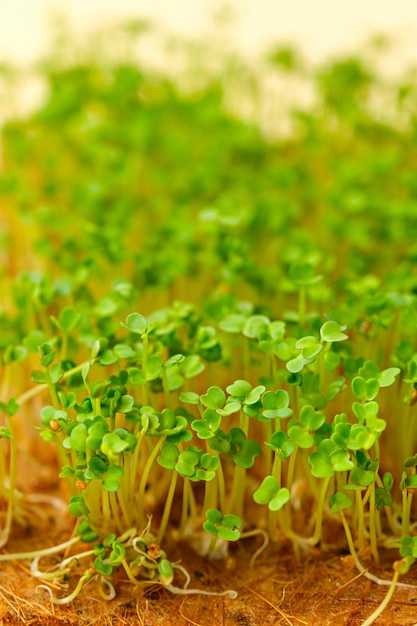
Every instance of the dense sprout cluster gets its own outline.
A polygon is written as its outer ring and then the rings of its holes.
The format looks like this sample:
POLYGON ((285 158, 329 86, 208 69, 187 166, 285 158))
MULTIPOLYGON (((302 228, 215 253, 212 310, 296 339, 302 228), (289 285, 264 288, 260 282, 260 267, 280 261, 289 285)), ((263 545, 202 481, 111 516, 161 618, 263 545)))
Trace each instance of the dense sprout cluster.
MULTIPOLYGON (((78 556, 90 561, 73 593, 55 602, 71 601, 88 581, 95 579, 104 598, 113 597, 113 573, 121 567, 134 585, 160 582, 176 594, 187 591, 173 585, 174 570, 183 568, 170 562, 162 547, 168 535, 188 539, 207 551, 224 550, 225 543, 258 533, 273 540, 288 539, 297 551, 326 541, 326 523, 337 522, 359 567, 356 551, 368 546, 376 562, 383 544, 399 548, 403 559, 395 574, 406 571, 416 556, 413 494, 417 484, 416 408, 417 390, 417 280, 416 131, 414 86, 403 81, 382 88, 378 75, 362 58, 347 58, 311 72, 307 79, 316 95, 314 107, 291 110, 292 135, 267 141, 256 125, 236 118, 226 109, 223 77, 183 92, 175 81, 127 61, 101 65, 91 62, 62 68, 51 65, 44 74, 49 90, 45 103, 26 119, 7 122, 3 130, 4 167, 0 177, 0 192, 3 204, 0 338, 2 414, 0 461, 4 546, 15 523, 26 521, 25 500, 17 490, 19 455, 29 454, 33 428, 40 430, 36 453, 55 443, 60 475, 70 488, 69 511, 77 521, 77 533, 67 546, 83 541, 93 546, 78 556), (398 126, 375 114, 375 90, 398 114, 398 126)), ((65 580, 74 566, 68 557, 51 573, 38 570, 38 561, 47 551, 36 555, 32 571, 44 580, 65 580)), ((270 58, 272 72, 298 71, 278 50, 270 58)))

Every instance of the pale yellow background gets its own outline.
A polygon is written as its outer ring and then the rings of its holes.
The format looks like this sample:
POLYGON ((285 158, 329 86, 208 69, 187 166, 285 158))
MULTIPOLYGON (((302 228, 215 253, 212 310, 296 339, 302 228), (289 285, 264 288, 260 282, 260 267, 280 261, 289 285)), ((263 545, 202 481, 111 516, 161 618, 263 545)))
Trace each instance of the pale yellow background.
MULTIPOLYGON (((330 53, 349 50, 359 45, 373 32, 393 33, 398 43, 395 62, 402 63, 409 59, 417 60, 417 0, 235 0, 231 5, 235 7, 237 21, 230 31, 233 44, 252 55, 256 54, 268 44, 280 40, 298 43, 312 60, 320 60, 330 53)), ((0 58, 7 58, 24 63, 43 52, 47 44, 48 9, 65 11, 78 33, 88 32, 94 27, 124 16, 145 16, 153 18, 168 30, 178 33, 200 37, 206 36, 210 16, 221 3, 215 0, 0 0, 0 58)))

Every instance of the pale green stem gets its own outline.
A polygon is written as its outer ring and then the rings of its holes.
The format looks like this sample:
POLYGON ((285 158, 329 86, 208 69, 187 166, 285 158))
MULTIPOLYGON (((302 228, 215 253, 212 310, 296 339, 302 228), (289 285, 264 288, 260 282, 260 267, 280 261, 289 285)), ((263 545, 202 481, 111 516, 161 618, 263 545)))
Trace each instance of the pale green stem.
POLYGON ((231 497, 230 502, 230 512, 242 518, 243 509, 245 489, 246 469, 236 465, 234 473, 231 497))
POLYGON ((55 554, 58 552, 63 551, 81 541, 79 537, 77 536, 61 544, 56 545, 52 547, 36 550, 19 553, 0 554, 0 561, 22 560, 25 559, 33 559, 37 557, 41 557, 50 555, 55 554))
MULTIPOLYGON (((149 344, 149 338, 146 332, 142 337, 142 359, 141 364, 142 374, 146 380, 147 374, 147 364, 149 344)), ((145 405, 151 405, 150 386, 150 382, 144 383, 144 395, 145 405)))
POLYGON ((400 573, 395 570, 391 584, 382 602, 366 620, 362 624, 362 626, 371 626, 386 608, 392 597, 395 590, 400 573))
POLYGON ((213 509, 217 508, 217 483, 215 476, 211 481, 205 481, 205 491, 203 505, 203 510, 213 509))
MULTIPOLYGON (((112 491, 109 494, 109 501, 111 513, 111 519, 114 525, 116 526, 119 533, 123 532, 125 527, 120 517, 119 508, 116 493, 112 491)), ((109 522, 110 520, 105 519, 109 522)))
POLYGON ((413 493, 408 493, 407 489, 403 489, 402 494, 403 509, 402 518, 402 534, 404 535, 409 534, 410 526, 410 520, 412 501, 413 497, 413 493))
POLYGON ((135 489, 137 477, 139 466, 139 458, 141 445, 145 432, 144 430, 141 430, 137 439, 136 446, 133 454, 132 459, 129 470, 130 474, 130 493, 128 492, 131 498, 134 493, 135 493, 135 489))
POLYGON ((171 399, 168 382, 167 372, 166 368, 162 368, 162 376, 164 395, 165 400, 166 408, 171 408, 171 399))
POLYGON ((364 513, 364 509, 361 494, 359 490, 356 490, 355 493, 356 504, 358 524, 358 534, 359 550, 363 550, 365 543, 364 538, 365 534, 364 513))
POLYGON ((102 495, 101 499, 102 505, 102 515, 104 519, 104 523, 107 525, 111 518, 110 506, 109 497, 109 492, 105 489, 103 487, 102 491, 102 495))
POLYGON ((124 520, 123 527, 130 526, 134 523, 133 508, 130 512, 126 503, 124 489, 123 488, 123 483, 117 493, 117 496, 121 511, 124 520))
POLYGON ((317 512, 316 517, 315 530, 313 535, 308 542, 312 545, 316 545, 321 539, 322 528, 322 524, 324 509, 325 499, 329 483, 332 477, 328 476, 323 480, 322 487, 320 493, 317 512))
POLYGON ((223 468, 221 461, 217 470, 215 480, 217 481, 218 489, 218 493, 220 508, 222 510, 224 510, 226 505, 226 488, 224 475, 223 468))
POLYGON ((55 409, 59 409, 60 405, 55 386, 51 379, 50 373, 48 368, 45 369, 45 374, 47 382, 47 385, 52 403, 55 409))
MULTIPOLYGON (((49 388, 47 383, 43 383, 32 388, 22 393, 16 400, 16 401, 20 406, 32 398, 49 388)), ((80 372, 87 364, 92 362, 92 360, 88 360, 75 367, 70 370, 66 371, 61 378, 61 381, 65 380, 69 377, 76 373, 80 372)))
POLYGON ((160 437, 153 449, 151 453, 143 471, 138 491, 139 517, 141 527, 142 526, 146 526, 146 521, 144 511, 144 499, 145 493, 148 477, 154 461, 160 450, 165 440, 165 437, 160 437))
POLYGON ((156 539, 156 543, 161 544, 163 538, 165 533, 172 507, 178 477, 178 473, 174 470, 172 476, 168 493, 166 498, 165 503, 164 509, 156 539))
POLYGON ((184 479, 184 483, 183 490, 182 500, 181 519, 179 532, 181 537, 184 532, 188 519, 188 509, 189 505, 190 493, 189 494, 190 488, 189 481, 186 479, 184 479))
POLYGON ((68 333, 64 331, 62 333, 62 338, 60 354, 60 358, 61 362, 65 360, 67 358, 68 346, 68 333))
POLYGON ((370 492, 369 511, 369 526, 370 540, 371 552, 374 558, 376 563, 379 564, 379 556, 377 542, 377 540, 376 511, 377 513, 375 498, 375 483, 372 483, 370 492))

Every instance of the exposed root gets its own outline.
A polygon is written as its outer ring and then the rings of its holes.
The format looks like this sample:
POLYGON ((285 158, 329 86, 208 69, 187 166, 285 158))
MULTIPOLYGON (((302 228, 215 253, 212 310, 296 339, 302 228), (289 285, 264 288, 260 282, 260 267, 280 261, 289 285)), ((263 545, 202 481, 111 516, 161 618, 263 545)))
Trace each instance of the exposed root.
POLYGON ((259 535, 263 536, 263 542, 259 548, 255 551, 250 560, 250 567, 254 567, 255 562, 258 557, 267 547, 269 544, 270 539, 268 533, 261 529, 253 529, 255 530, 248 531, 242 534, 240 538, 243 539, 253 537, 259 535))
POLYGON ((58 553, 75 544, 81 541, 78 536, 67 541, 57 545, 47 548, 30 551, 26 552, 14 553, 10 553, 0 554, 0 561, 22 560, 29 559, 35 559, 38 557, 46 556, 58 553))
POLYGON ((171 585, 163 587, 173 594, 178 595, 200 595, 220 597, 226 596, 234 600, 239 594, 234 590, 226 590, 222 592, 215 592, 198 589, 181 588, 171 585))
POLYGON ((62 598, 57 598, 53 593, 51 589, 46 585, 42 584, 37 586, 36 590, 43 589, 47 591, 50 597, 51 603, 58 605, 63 605, 68 604, 74 600, 78 596, 81 591, 95 576, 89 569, 79 580, 75 588, 72 593, 62 598))

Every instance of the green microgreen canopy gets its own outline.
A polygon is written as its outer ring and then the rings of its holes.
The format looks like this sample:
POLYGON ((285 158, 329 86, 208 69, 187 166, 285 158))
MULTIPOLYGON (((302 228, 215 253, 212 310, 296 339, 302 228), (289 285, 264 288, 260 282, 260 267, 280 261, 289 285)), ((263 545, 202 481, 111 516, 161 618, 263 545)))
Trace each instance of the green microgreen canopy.
MULTIPOLYGON (((393 82, 380 76, 369 56, 336 60, 316 69, 301 61, 295 51, 275 47, 269 56, 269 69, 281 80, 300 78, 313 94, 309 105, 294 105, 288 116, 290 132, 267 136, 254 121, 241 120, 233 102, 258 112, 264 90, 249 68, 227 57, 214 60, 202 47, 184 73, 159 73, 130 58, 78 59, 75 65, 58 53, 42 65, 47 88, 44 101, 31 115, 5 123, 2 132, 3 161, 0 182, 0 199, 5 212, 0 235, 1 258, 0 361, 2 372, 0 475, 3 524, 0 541, 3 547, 17 522, 30 519, 28 499, 19 493, 19 460, 33 445, 30 431, 38 419, 40 459, 46 442, 55 446, 60 478, 68 482, 70 513, 78 520, 74 539, 93 543, 80 588, 94 578, 106 598, 119 567, 133 584, 154 581, 174 590, 174 572, 182 567, 169 561, 162 547, 168 530, 182 540, 205 529, 216 540, 236 541, 241 535, 266 529, 273 540, 286 538, 295 545, 319 545, 330 508, 344 528, 350 552, 369 546, 376 561, 379 547, 395 544, 404 560, 393 569, 403 574, 417 556, 412 530, 417 484, 417 330, 415 134, 415 91, 408 75, 393 82), (308 519, 314 519, 314 533, 309 537, 308 519)), ((56 571, 58 583, 73 575, 65 559, 56 571)), ((143 28, 137 23, 122 33, 124 38, 143 28)), ((285 112, 270 118, 285 121, 285 112)))

